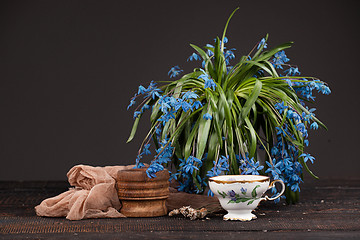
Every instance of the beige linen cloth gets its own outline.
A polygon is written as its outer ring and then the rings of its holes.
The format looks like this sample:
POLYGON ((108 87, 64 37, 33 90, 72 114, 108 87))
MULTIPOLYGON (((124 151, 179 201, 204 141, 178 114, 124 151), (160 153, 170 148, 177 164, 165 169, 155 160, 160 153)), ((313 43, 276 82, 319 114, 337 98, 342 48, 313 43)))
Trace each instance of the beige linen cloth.
POLYGON ((39 205, 35 207, 36 214, 39 216, 58 217, 65 217, 70 220, 77 220, 91 218, 113 218, 126 217, 118 211, 121 206, 117 193, 115 185, 115 181, 118 171, 133 168, 133 165, 127 166, 119 166, 97 167, 82 165, 78 165, 71 168, 67 174, 68 180, 72 188, 65 192, 55 197, 46 199, 39 205))
MULTIPOLYGON (((70 169, 67 175, 69 183, 74 187, 57 196, 43 200, 35 209, 37 216, 56 217, 65 217, 70 220, 78 220, 92 218, 114 218, 127 217, 119 212, 121 205, 119 201, 115 184, 117 176, 119 170, 126 170, 134 167, 134 165, 122 166, 95 167, 84 165, 76 165, 70 169)), ((170 194, 167 200, 167 207, 169 211, 179 207, 191 205, 194 208, 199 208, 203 206, 211 206, 221 210, 221 208, 216 198, 208 197, 201 195, 191 194, 180 192, 173 188, 170 188, 170 194)))

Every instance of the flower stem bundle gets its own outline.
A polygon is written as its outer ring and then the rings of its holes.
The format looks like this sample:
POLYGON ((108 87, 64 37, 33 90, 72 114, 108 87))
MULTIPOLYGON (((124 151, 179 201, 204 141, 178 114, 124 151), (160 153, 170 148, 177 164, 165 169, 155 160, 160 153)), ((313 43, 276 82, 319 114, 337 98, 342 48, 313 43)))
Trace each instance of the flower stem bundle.
MULTIPOLYGON (((151 127, 140 148, 136 161, 136 167, 143 167, 142 156, 150 154, 150 143, 153 139, 156 153, 147 171, 149 177, 156 177, 156 172, 162 170, 166 167, 173 170, 171 177, 179 182, 178 190, 193 193, 203 193, 207 186, 207 178, 223 174, 245 174, 268 175, 274 179, 282 179, 287 186, 286 197, 288 202, 297 202, 304 170, 316 177, 306 165, 315 158, 305 151, 305 147, 309 145, 308 130, 315 130, 326 126, 315 116, 314 109, 306 106, 315 101, 314 91, 330 95, 330 90, 326 83, 314 77, 301 76, 298 66, 289 63, 291 62, 284 51, 292 46, 292 42, 285 43, 271 49, 267 47, 268 34, 257 43, 248 55, 239 57, 235 63, 235 49, 227 46, 229 39, 225 36, 228 24, 236 9, 229 18, 221 38, 217 37, 212 44, 208 44, 203 48, 190 44, 195 51, 187 61, 199 61, 200 66, 187 74, 178 66, 171 68, 168 74, 173 80, 163 81, 159 87, 154 81, 146 88, 142 86, 131 100, 128 108, 140 102, 134 112, 134 124, 128 142, 133 139, 139 122, 145 111, 150 110, 151 127)), ((276 194, 275 187, 272 194, 276 194)))

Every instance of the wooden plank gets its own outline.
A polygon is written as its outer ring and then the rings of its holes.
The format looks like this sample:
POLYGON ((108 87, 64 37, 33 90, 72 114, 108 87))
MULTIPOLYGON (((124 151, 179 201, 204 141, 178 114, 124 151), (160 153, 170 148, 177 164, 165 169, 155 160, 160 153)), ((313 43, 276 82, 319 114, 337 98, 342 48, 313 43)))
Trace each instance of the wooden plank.
POLYGON ((27 235, 33 238, 46 239, 57 239, 76 234, 83 236, 87 239, 97 239, 99 232, 110 238, 115 236, 129 238, 134 237, 138 238, 142 236, 172 239, 190 238, 210 235, 209 239, 218 238, 226 234, 230 239, 240 235, 272 239, 277 237, 286 238, 291 235, 299 238, 308 237, 327 237, 336 236, 336 239, 344 237, 358 237, 360 230, 360 179, 334 180, 329 179, 306 183, 302 189, 300 203, 295 205, 275 204, 268 202, 261 204, 255 213, 259 218, 250 222, 223 221, 221 215, 214 215, 208 220, 197 220, 193 221, 180 217, 137 218, 115 219, 93 219, 78 221, 69 221, 63 218, 42 218, 36 216, 33 208, 44 199, 59 194, 67 189, 67 183, 63 182, 0 182, 0 234, 2 239, 20 239, 27 235))
POLYGON ((182 231, 163 231, 159 232, 127 232, 105 233, 66 233, 58 234, 54 233, 42 234, 18 234, 0 235, 1 239, 6 240, 40 239, 52 240, 67 239, 73 239, 96 240, 100 239, 104 240, 111 239, 133 239, 137 240, 140 239, 144 240, 149 239, 196 239, 196 240, 200 239, 213 240, 226 239, 230 240, 235 239, 264 239, 268 240, 291 239, 325 239, 329 240, 348 239, 360 239, 360 231, 346 231, 342 232, 328 231, 296 231, 270 232, 272 231, 264 232, 243 231, 231 232, 214 232, 210 231, 204 232, 182 231))

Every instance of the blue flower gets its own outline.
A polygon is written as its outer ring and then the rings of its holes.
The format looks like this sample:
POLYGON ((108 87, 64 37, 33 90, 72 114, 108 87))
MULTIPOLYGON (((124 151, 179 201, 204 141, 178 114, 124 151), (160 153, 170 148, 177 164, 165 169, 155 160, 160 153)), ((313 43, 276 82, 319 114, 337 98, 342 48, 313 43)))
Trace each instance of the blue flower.
POLYGON ((156 88, 152 88, 148 93, 146 97, 147 97, 151 96, 153 100, 154 98, 155 100, 155 96, 156 97, 160 98, 161 97, 160 93, 162 92, 160 89, 156 88))
POLYGON ((234 190, 232 190, 228 192, 229 195, 231 200, 234 201, 238 200, 237 199, 236 196, 236 192, 235 194, 234 190))
POLYGON ((168 154, 163 155, 159 156, 156 160, 157 163, 162 164, 167 164, 170 160, 171 162, 171 158, 166 155, 168 154))
POLYGON ((306 127, 305 127, 304 123, 299 123, 296 125, 296 129, 301 132, 304 133, 306 131, 306 127))
POLYGON ((287 112, 287 118, 291 119, 292 117, 293 119, 293 110, 289 108, 287 112))
POLYGON ((285 107, 284 102, 280 102, 282 103, 277 103, 276 102, 275 107, 279 112, 281 114, 282 114, 284 110, 288 108, 288 106, 286 106, 285 107))
POLYGON ((186 112, 191 109, 192 111, 192 105, 189 103, 185 101, 182 101, 181 106, 184 112, 186 112))
MULTIPOLYGON (((161 101, 160 108, 160 109, 163 113, 167 113, 169 108, 170 110, 171 108, 171 106, 166 102, 165 101, 161 101)), ((160 104, 160 101, 159 102, 160 104)))
POLYGON ((300 121, 301 119, 301 118, 298 113, 294 111, 295 110, 289 108, 287 112, 287 118, 291 119, 295 119, 296 121, 300 121))
POLYGON ((229 171, 229 167, 228 156, 226 158, 225 156, 221 156, 219 160, 218 159, 217 168, 221 171, 229 171))
POLYGON ((285 79, 285 80, 290 87, 294 86, 294 83, 289 79, 285 79))
MULTIPOLYGON (((213 54, 214 55, 213 51, 209 49, 207 50, 207 54, 210 58, 213 54)), ((208 44, 207 43, 206 48, 210 48, 214 49, 214 46, 210 44, 208 44)))
POLYGON ((287 157, 281 160, 283 161, 281 161, 282 163, 280 166, 280 170, 283 172, 287 173, 293 171, 292 165, 293 165, 292 159, 289 157, 287 157))
POLYGON ((163 123, 163 125, 165 125, 167 121, 168 122, 170 119, 175 119, 175 117, 174 113, 177 111, 173 110, 170 110, 172 111, 168 111, 168 112, 163 114, 157 121, 159 121, 163 123))
POLYGON ((201 102, 199 101, 195 101, 192 106, 192 108, 197 109, 203 106, 201 102))
POLYGON ((208 113, 205 113, 203 116, 204 119, 208 120, 212 120, 212 115, 208 113))
POLYGON ((257 172, 261 170, 265 167, 261 165, 260 165, 259 161, 255 162, 254 159, 254 158, 249 159, 247 156, 244 162, 240 167, 242 170, 241 174, 246 175, 259 175, 259 172, 257 172))
POLYGON ((197 78, 202 79, 205 81, 204 86, 204 88, 213 88, 211 89, 215 90, 216 84, 211 78, 204 70, 200 69, 203 73, 204 74, 202 74, 197 78))
POLYGON ((214 91, 216 87, 216 83, 211 79, 206 79, 204 85, 204 89, 208 88, 212 88, 214 91))
POLYGON ((291 76, 300 75, 301 73, 299 71, 298 67, 290 67, 290 68, 284 71, 284 74, 285 72, 287 76, 291 76))
POLYGON ((147 176, 150 178, 154 178, 156 177, 155 173, 164 170, 164 167, 161 165, 157 163, 153 163, 155 162, 151 163, 147 170, 146 171, 147 176))
POLYGON ((312 120, 312 119, 315 115, 313 112, 317 110, 314 108, 312 108, 308 110, 309 112, 309 114, 308 114, 305 112, 302 113, 302 116, 305 122, 306 121, 312 120))
MULTIPOLYGON (((224 44, 228 43, 228 38, 226 37, 224 37, 224 44)), ((216 44, 217 39, 218 38, 215 38, 213 39, 216 44)), ((206 45, 208 45, 214 48, 212 45, 208 44, 206 45)), ((219 39, 220 44, 221 46, 221 39, 219 39)), ((223 48, 226 49, 226 47, 223 48)))
POLYGON ((191 156, 186 160, 187 161, 182 160, 179 166, 180 166, 184 173, 191 174, 193 174, 194 169, 195 170, 199 170, 199 168, 193 164, 195 163, 194 159, 196 157, 191 156))
POLYGON ((207 172, 207 177, 212 177, 220 175, 223 172, 229 172, 229 170, 228 155, 227 157, 223 156, 221 156, 219 160, 216 162, 217 161, 213 161, 213 165, 212 169, 207 172))
POLYGON ((179 182, 180 186, 178 187, 178 191, 191 192, 191 187, 192 183, 191 179, 188 179, 184 182, 179 182))
POLYGON ((188 159, 189 162, 196 163, 201 167, 202 165, 202 160, 199 159, 193 156, 190 156, 188 159))
POLYGON ((169 180, 170 183, 172 179, 177 180, 178 180, 178 178, 180 175, 180 173, 173 173, 175 174, 171 174, 169 180))
POLYGON ((204 59, 202 62, 202 68, 205 68, 206 63, 204 59))
POLYGON ((275 179, 280 179, 279 174, 281 174, 281 170, 280 172, 279 168, 281 164, 281 162, 276 163, 276 159, 273 159, 273 164, 269 163, 271 162, 266 161, 267 166, 268 164, 268 169, 264 172, 266 173, 270 173, 273 177, 275 179))
POLYGON ((286 137, 287 133, 286 132, 283 128, 279 127, 275 127, 277 131, 277 135, 281 135, 280 136, 282 135, 286 137))
POLYGON ((272 146, 271 153, 273 156, 277 156, 280 152, 280 151, 275 145, 273 148, 272 146))
POLYGON ((133 99, 131 99, 129 106, 128 104, 127 110, 130 110, 128 109, 136 103, 137 102, 133 99))
POLYGON ((197 99, 198 97, 199 96, 195 93, 191 91, 187 91, 189 92, 184 93, 182 97, 183 100, 192 99, 197 99))
POLYGON ((291 190, 294 192, 299 191, 300 193, 300 188, 298 183, 294 183, 291 187, 291 190))
POLYGON ((304 153, 302 154, 298 157, 303 157, 304 158, 304 162, 307 162, 308 160, 312 161, 310 162, 313 163, 315 159, 314 157, 307 153, 304 153))
POLYGON ((134 167, 135 168, 143 168, 146 166, 142 163, 141 162, 137 163, 134 167))
POLYGON ((145 110, 150 109, 150 106, 146 104, 145 103, 141 109, 141 112, 144 112, 145 110))
POLYGON ((321 92, 326 95, 330 94, 331 92, 330 88, 323 82, 317 79, 316 79, 312 81, 310 81, 308 85, 311 90, 315 89, 319 92, 321 92))
POLYGON ((214 195, 214 194, 209 188, 208 193, 207 195, 213 197, 214 195))
POLYGON ((296 174, 290 175, 290 178, 288 178, 292 181, 290 182, 302 182, 301 178, 296 174))
POLYGON ((241 190, 240 188, 242 194, 245 195, 247 191, 247 189, 242 187, 241 186, 241 190))
POLYGON ((199 78, 204 80, 209 79, 210 79, 209 75, 202 69, 200 67, 200 71, 204 74, 199 75, 198 79, 199 78))
POLYGON ((217 176, 221 174, 221 171, 215 167, 217 166, 215 164, 214 167, 210 170, 207 172, 207 176, 210 178, 211 177, 217 176))
POLYGON ((140 162, 140 161, 142 157, 143 153, 139 154, 138 154, 136 158, 136 164, 134 168, 141 168, 145 166, 144 164, 140 162))
POLYGON ((228 39, 225 35, 223 42, 224 42, 224 44, 228 43, 228 39))
POLYGON ((226 69, 227 69, 227 73, 229 73, 233 67, 234 66, 227 66, 226 69))
POLYGON ((156 162, 160 164, 166 164, 170 161, 173 154, 173 149, 175 148, 171 146, 171 142, 168 142, 168 139, 163 139, 162 142, 158 143, 161 145, 156 151, 157 152, 156 159, 154 162, 156 162))
POLYGON ((276 53, 275 54, 273 59, 273 63, 276 67, 277 68, 283 69, 283 67, 281 65, 289 61, 289 60, 286 55, 285 52, 286 51, 281 50, 283 51, 280 51, 276 53))
POLYGON ((155 132, 157 136, 160 136, 162 132, 161 124, 160 126, 159 124, 157 128, 156 126, 155 132))
POLYGON ((318 126, 317 122, 313 122, 310 126, 310 129, 314 129, 314 130, 318 129, 319 126, 318 126))
POLYGON ((133 118, 134 116, 134 119, 138 117, 141 113, 140 111, 135 111, 134 114, 133 118))
POLYGON ((264 49, 267 48, 267 44, 265 38, 262 38, 258 45, 257 49, 258 49, 263 45, 265 46, 263 47, 264 49))
POLYGON ((143 153, 146 155, 150 155, 151 153, 149 149, 150 148, 150 144, 145 144, 143 149, 143 153))
POLYGON ((201 60, 200 56, 195 53, 193 53, 187 60, 187 61, 191 60, 189 61, 197 60, 201 60))
POLYGON ((230 49, 225 52, 224 56, 226 61, 226 65, 228 65, 230 60, 235 58, 235 56, 233 52, 235 49, 233 48, 234 49, 230 49))
POLYGON ((138 87, 138 94, 143 94, 147 92, 149 90, 147 89, 141 85, 138 87))
POLYGON ((173 67, 172 67, 168 73, 168 76, 169 74, 170 78, 175 77, 181 73, 182 72, 184 71, 182 70, 181 70, 179 66, 175 66, 173 67))
POLYGON ((329 95, 331 92, 330 88, 326 86, 323 86, 322 89, 322 93, 326 95, 329 95))

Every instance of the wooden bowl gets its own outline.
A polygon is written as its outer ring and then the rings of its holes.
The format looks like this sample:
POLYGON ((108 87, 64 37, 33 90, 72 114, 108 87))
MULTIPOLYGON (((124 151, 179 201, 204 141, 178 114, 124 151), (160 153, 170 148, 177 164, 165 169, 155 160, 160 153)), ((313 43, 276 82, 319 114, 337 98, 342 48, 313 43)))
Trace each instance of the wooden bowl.
POLYGON ((146 173, 146 168, 142 168, 140 169, 135 169, 121 170, 118 172, 117 183, 118 195, 122 205, 120 212, 128 217, 152 217, 167 215, 167 209, 165 203, 169 195, 169 173, 167 169, 156 173, 157 178, 149 178, 146 173))

